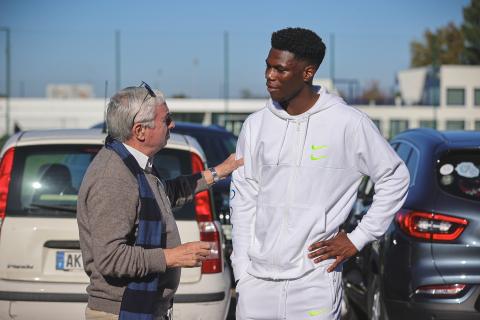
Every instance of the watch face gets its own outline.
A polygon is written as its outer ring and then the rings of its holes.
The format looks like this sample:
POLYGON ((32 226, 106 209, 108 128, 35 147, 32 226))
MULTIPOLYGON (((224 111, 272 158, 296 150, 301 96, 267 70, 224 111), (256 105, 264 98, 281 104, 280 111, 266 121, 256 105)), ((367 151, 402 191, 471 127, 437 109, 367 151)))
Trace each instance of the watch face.
POLYGON ((218 182, 220 179, 220 177, 219 177, 217 172, 216 172, 215 168, 211 167, 213 168, 209 168, 210 172, 212 173, 213 179, 214 182, 218 182))

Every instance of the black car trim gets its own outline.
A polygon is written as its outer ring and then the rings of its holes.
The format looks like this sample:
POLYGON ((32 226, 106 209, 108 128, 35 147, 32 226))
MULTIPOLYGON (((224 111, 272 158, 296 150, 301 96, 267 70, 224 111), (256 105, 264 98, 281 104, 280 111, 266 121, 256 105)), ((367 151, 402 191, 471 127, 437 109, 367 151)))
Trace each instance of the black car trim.
MULTIPOLYGON (((47 302, 88 302, 88 294, 55 293, 45 293, 23 292, 18 292, 0 291, 0 301, 24 301, 47 302)), ((180 294, 175 296, 174 301, 177 303, 188 303, 209 302, 222 301, 225 297, 225 292, 220 292, 201 294, 180 294)))
POLYGON ((222 301, 225 297, 225 292, 221 291, 223 292, 208 293, 202 294, 183 294, 175 295, 174 299, 174 303, 188 303, 209 302, 222 301))
POLYGON ((54 249, 80 249, 80 242, 76 240, 50 240, 46 242, 45 241, 44 247, 54 249))
POLYGON ((88 294, 57 293, 45 293, 23 292, 18 292, 0 291, 0 300, 13 301, 24 301, 47 302, 88 302, 88 294))

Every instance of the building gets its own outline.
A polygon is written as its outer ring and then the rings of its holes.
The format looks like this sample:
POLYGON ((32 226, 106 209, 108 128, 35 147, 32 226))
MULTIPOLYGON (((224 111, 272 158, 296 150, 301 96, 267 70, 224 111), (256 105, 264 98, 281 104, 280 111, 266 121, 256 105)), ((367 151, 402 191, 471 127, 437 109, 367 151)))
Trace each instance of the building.
MULTIPOLYGON (((480 66, 454 66, 446 65, 436 69, 426 68, 413 69, 400 72, 397 78, 401 102, 394 105, 360 105, 356 107, 367 113, 377 125, 384 136, 389 138, 406 129, 420 127, 435 127, 441 130, 480 130, 480 66)), ((51 99, 11 98, 10 103, 10 129, 16 125, 22 129, 57 128, 86 128, 103 121, 105 103, 104 99, 51 99)), ((237 134, 239 133, 242 123, 249 114, 265 107, 266 99, 233 99, 226 101, 219 99, 168 99, 168 104, 177 121, 191 121, 206 124, 218 124, 237 134)), ((0 133, 5 131, 5 99, 0 99, 0 133)))
POLYGON ((70 99, 74 98, 83 99, 94 98, 94 93, 93 86, 90 84, 48 84, 46 90, 46 97, 56 99, 70 99))

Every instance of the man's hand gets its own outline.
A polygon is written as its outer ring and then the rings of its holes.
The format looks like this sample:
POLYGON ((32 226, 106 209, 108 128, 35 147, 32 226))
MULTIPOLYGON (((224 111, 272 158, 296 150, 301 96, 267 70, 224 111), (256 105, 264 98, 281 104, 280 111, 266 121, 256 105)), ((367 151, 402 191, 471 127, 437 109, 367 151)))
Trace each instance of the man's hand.
POLYGON ((327 273, 333 271, 339 265, 344 261, 350 257, 358 253, 358 251, 351 241, 350 241, 345 232, 340 231, 335 237, 329 240, 319 241, 314 243, 308 248, 309 252, 308 257, 314 260, 314 263, 318 263, 327 259, 332 258, 336 259, 334 263, 327 269, 327 273))
POLYGON ((192 242, 186 243, 171 249, 164 249, 164 253, 166 261, 167 268, 180 267, 197 267, 201 266, 202 262, 209 256, 210 252, 210 246, 207 242, 198 241, 196 242, 192 242))
POLYGON ((243 165, 244 162, 243 159, 235 159, 235 154, 231 154, 229 157, 220 164, 215 167, 216 170, 221 179, 227 176, 239 167, 243 165))

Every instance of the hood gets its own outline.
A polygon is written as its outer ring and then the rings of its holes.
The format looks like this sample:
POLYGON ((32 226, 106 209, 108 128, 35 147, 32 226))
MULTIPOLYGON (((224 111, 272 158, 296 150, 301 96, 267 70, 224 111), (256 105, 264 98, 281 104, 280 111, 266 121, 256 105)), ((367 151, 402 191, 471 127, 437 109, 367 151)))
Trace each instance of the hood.
POLYGON ((285 120, 294 119, 299 120, 307 118, 311 115, 326 109, 336 104, 345 104, 345 101, 340 97, 336 95, 329 93, 324 87, 316 86, 312 86, 320 96, 316 103, 307 111, 299 115, 292 115, 288 114, 278 102, 273 100, 270 98, 267 102, 267 108, 274 114, 280 118, 285 120))

